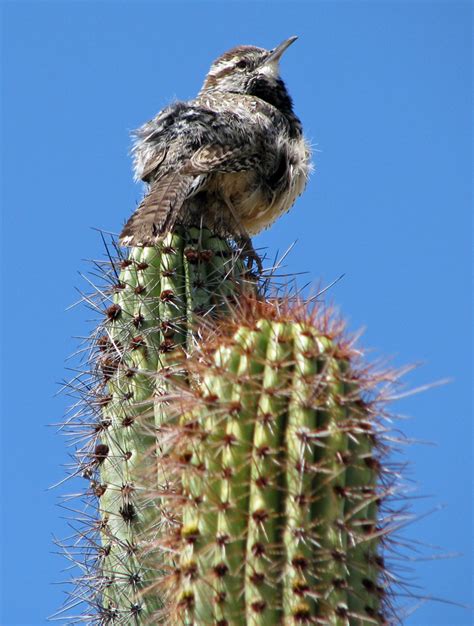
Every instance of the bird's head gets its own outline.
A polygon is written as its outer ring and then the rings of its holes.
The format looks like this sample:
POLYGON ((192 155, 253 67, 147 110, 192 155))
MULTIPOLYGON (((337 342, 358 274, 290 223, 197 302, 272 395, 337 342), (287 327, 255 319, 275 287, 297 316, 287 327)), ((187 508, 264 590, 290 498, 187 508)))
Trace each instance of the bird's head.
POLYGON ((254 46, 238 46, 226 52, 213 62, 207 75, 200 93, 201 95, 211 92, 238 93, 258 96, 276 106, 281 102, 289 98, 279 72, 279 61, 284 52, 298 37, 292 36, 272 50, 268 50, 254 46))

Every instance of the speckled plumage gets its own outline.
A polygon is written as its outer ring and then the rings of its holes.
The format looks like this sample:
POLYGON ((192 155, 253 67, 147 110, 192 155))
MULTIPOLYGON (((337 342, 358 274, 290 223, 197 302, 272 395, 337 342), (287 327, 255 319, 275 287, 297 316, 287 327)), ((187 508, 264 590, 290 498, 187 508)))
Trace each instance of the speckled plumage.
POLYGON ((290 208, 305 186, 310 167, 310 151, 303 137, 301 123, 293 112, 291 99, 279 74, 278 62, 282 53, 295 38, 291 38, 272 51, 250 46, 240 46, 225 53, 213 63, 200 92, 194 100, 173 103, 135 132, 134 152, 135 178, 148 184, 147 194, 121 232, 122 245, 152 245, 178 221, 185 224, 202 224, 219 233, 245 239, 265 228, 290 208))

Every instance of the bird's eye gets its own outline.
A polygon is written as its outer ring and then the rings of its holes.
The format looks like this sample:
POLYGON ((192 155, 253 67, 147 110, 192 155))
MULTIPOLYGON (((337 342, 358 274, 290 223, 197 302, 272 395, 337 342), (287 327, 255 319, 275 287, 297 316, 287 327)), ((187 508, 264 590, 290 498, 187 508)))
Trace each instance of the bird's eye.
POLYGON ((245 69, 243 68, 247 67, 247 61, 245 60, 240 60, 236 65, 236 67, 240 69, 245 69))

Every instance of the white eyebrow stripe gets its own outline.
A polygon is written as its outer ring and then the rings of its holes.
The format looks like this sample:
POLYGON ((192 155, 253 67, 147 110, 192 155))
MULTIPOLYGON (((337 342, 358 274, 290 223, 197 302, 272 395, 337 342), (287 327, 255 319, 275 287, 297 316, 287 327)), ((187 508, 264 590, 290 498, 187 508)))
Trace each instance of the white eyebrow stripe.
POLYGON ((232 68, 235 64, 235 59, 229 59, 231 60, 227 60, 224 62, 222 61, 217 64, 210 69, 209 74, 210 75, 214 76, 220 73, 224 70, 232 68))

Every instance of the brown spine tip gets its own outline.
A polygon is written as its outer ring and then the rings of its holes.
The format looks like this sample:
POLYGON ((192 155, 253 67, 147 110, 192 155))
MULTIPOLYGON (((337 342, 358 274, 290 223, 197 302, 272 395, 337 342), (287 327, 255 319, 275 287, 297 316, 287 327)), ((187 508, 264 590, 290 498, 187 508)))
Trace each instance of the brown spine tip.
POLYGON ((167 246, 163 246, 162 252, 164 253, 162 254, 168 254, 173 255, 171 254, 176 254, 176 249, 169 245, 165 245, 167 246))
POLYGON ((113 421, 109 418, 105 417, 104 418, 100 420, 98 424, 95 425, 94 430, 95 433, 101 432, 109 428, 112 422, 113 421))
POLYGON ((135 327, 138 328, 144 324, 145 319, 143 315, 139 313, 140 314, 137 314, 133 317, 132 322, 135 327))
POLYGON ((107 545, 99 547, 98 550, 98 554, 100 558, 106 558, 110 553, 112 548, 111 544, 107 544, 107 545))
POLYGON ((304 556, 300 555, 295 555, 297 556, 293 557, 291 563, 294 568, 298 570, 305 570, 308 566, 308 562, 306 558, 304 556))
POLYGON ((95 401, 96 405, 102 407, 103 407, 110 403, 114 397, 110 394, 106 395, 98 395, 95 401))
POLYGON ((135 420, 135 419, 136 418, 131 415, 127 415, 123 418, 122 422, 122 426, 131 426, 135 420))
POLYGON ((252 514, 252 519, 253 519, 255 523, 259 525, 264 523, 269 517, 269 512, 263 509, 256 509, 252 514))
POLYGON ((379 473, 381 469, 381 466, 379 460, 371 456, 369 456, 364 458, 364 463, 367 467, 375 472, 379 473))
POLYGON ((100 464, 106 459, 109 452, 109 447, 105 444, 97 444, 94 451, 94 456, 97 463, 98 464, 100 464))
POLYGON ((310 502, 310 498, 307 495, 303 494, 295 494, 293 497, 295 502, 298 506, 300 508, 304 508, 308 506, 310 502))
POLYGON ((229 569, 227 565, 222 562, 214 566, 213 571, 215 575, 217 578, 221 578, 225 576, 228 573, 229 569))
POLYGON ((337 616, 343 618, 347 618, 348 614, 348 608, 345 604, 340 604, 336 606, 335 612, 337 616))
POLYGON ((256 448, 255 453, 258 458, 265 458, 269 455, 271 451, 269 446, 267 445, 263 445, 256 448))
POLYGON ((257 415, 257 417, 258 421, 265 425, 271 424, 275 420, 275 416, 271 413, 267 412, 261 412, 263 413, 257 415))
POLYGON ((130 346, 131 350, 135 350, 146 347, 146 343, 145 339, 142 335, 138 335, 138 336, 133 337, 130 342, 130 346))
POLYGON ((134 485, 130 483, 125 483, 127 484, 123 484, 121 488, 121 492, 122 496, 130 496, 135 490, 135 489, 134 485))
POLYGON ((265 580, 265 576, 264 574, 260 572, 254 571, 249 577, 250 582, 254 585, 258 586, 262 585, 265 580))
POLYGON ((114 357, 108 357, 106 356, 101 359, 99 364, 102 375, 105 381, 109 380, 113 375, 117 369, 119 364, 119 360, 114 357))
POLYGON ((360 526, 361 529, 364 534, 368 535, 373 533, 376 529, 376 525, 374 521, 370 519, 366 519, 361 521, 360 526))
POLYGON ((221 533, 223 534, 218 534, 216 538, 216 542, 218 546, 222 547, 228 544, 230 540, 230 536, 227 534, 221 533))
POLYGON ((96 339, 96 346, 100 351, 104 351, 108 349, 111 345, 111 341, 107 335, 102 335, 96 339))
MULTIPOLYGON (((226 600, 227 596, 226 592, 223 591, 216 594, 215 593, 214 599, 214 603, 218 605, 219 605, 223 604, 226 600)), ((221 620, 217 623, 227 624, 227 620, 221 620)))
POLYGON ((105 484, 97 484, 93 486, 93 494, 99 498, 104 494, 107 489, 107 485, 105 484))
POLYGON ((261 614, 265 610, 267 605, 265 601, 261 600, 260 601, 256 601, 251 603, 250 605, 254 613, 261 614))
POLYGON ((194 248, 189 248, 185 249, 184 254, 184 256, 188 262, 192 265, 194 265, 198 263, 199 259, 199 252, 194 248))
POLYGON ((219 397, 215 394, 208 393, 208 394, 203 397, 204 402, 208 405, 211 405, 215 403, 219 400, 219 397))
POLYGON ((162 273, 162 277, 174 277, 176 274, 176 268, 172 268, 174 269, 166 269, 162 270, 161 275, 162 273))
POLYGON ((200 535, 200 532, 197 526, 191 526, 189 527, 183 527, 181 530, 181 537, 185 542, 190 544, 194 544, 200 535))
POLYGON ((265 555, 266 552, 264 544, 260 543, 261 542, 257 542, 252 545, 251 550, 253 555, 257 558, 261 557, 261 556, 265 555))
POLYGON ((346 589, 348 588, 348 584, 346 580, 341 578, 335 578, 332 580, 332 584, 335 589, 340 589, 338 590, 346 589))
POLYGON ((117 319, 120 315, 122 311, 122 308, 117 304, 113 304, 106 308, 105 313, 105 314, 110 321, 117 319))
POLYGON ((134 572, 129 575, 128 579, 128 583, 134 587, 138 586, 142 580, 142 578, 138 572, 134 572))
POLYGON ((334 485, 333 487, 333 491, 336 496, 342 499, 347 497, 347 491, 343 486, 339 485, 334 485))
POLYGON ((269 485, 269 479, 265 476, 261 475, 254 481, 256 486, 261 489, 263 489, 269 485))
POLYGON ((207 263, 207 262, 211 261, 214 256, 214 252, 212 250, 206 249, 207 250, 202 250, 200 254, 200 258, 203 262, 207 263))
POLYGON ((164 354, 172 352, 175 349, 176 345, 174 341, 171 337, 167 337, 160 343, 159 348, 159 352, 163 353, 164 354))
POLYGON ((296 623, 311 623, 311 613, 308 606, 305 604, 299 604, 293 611, 293 617, 296 623))
POLYGON ((126 284, 122 282, 117 282, 117 283, 113 285, 112 289, 114 293, 120 292, 126 288, 126 284))
POLYGON ((190 579, 191 580, 196 580, 198 576, 198 567, 196 563, 197 562, 192 561, 186 564, 185 564, 181 567, 181 571, 183 576, 190 579))
POLYGON ((142 612, 143 608, 141 605, 137 604, 133 604, 130 609, 130 615, 133 617, 137 617, 142 612))
POLYGON ((129 523, 133 522, 136 518, 137 516, 135 508, 133 504, 129 503, 125 503, 124 505, 120 507, 119 512, 122 518, 125 522, 129 523))
POLYGON ((231 415, 235 415, 239 414, 242 410, 242 403, 239 401, 228 402, 227 409, 231 415))
POLYGON ((331 556, 334 560, 335 561, 339 563, 344 563, 346 559, 346 557, 345 553, 339 550, 332 550, 331 552, 331 556))
POLYGON ((169 320, 163 320, 160 324, 160 329, 163 335, 168 338, 173 336, 176 332, 176 328, 174 324, 169 320))
POLYGON ((195 603, 195 598, 194 593, 190 591, 185 591, 187 592, 182 593, 181 597, 179 598, 178 605, 179 608, 188 609, 186 610, 192 609, 195 603))
POLYGON ((221 471, 221 475, 224 480, 230 480, 233 476, 234 473, 232 468, 230 467, 224 467, 221 471))
POLYGON ((226 433, 222 438, 222 442, 225 447, 230 447, 236 444, 238 440, 236 436, 232 433, 226 433))

